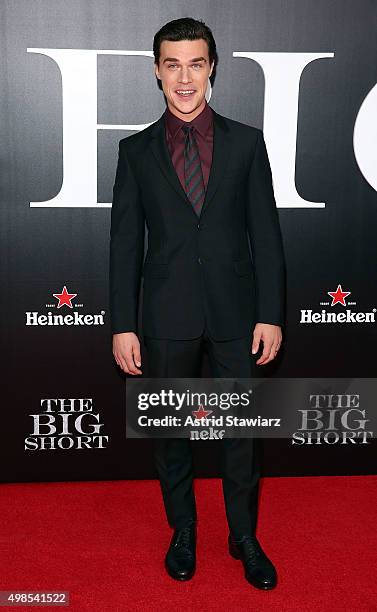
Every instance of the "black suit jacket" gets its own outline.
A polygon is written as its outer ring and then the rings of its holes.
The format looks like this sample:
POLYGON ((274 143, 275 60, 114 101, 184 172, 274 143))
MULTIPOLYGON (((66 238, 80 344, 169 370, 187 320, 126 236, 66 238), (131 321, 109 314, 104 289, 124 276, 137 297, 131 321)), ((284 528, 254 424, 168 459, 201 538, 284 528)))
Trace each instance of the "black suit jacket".
POLYGON ((201 336, 206 321, 210 335, 216 340, 226 340, 251 334, 256 322, 284 325, 285 295, 285 265, 280 227, 273 190, 271 171, 262 130, 227 118, 214 111, 214 144, 211 171, 201 214, 198 218, 182 187, 171 160, 165 137, 164 115, 149 127, 120 141, 111 215, 110 248, 110 306, 112 333, 137 331, 138 302, 141 278, 143 282, 142 330, 145 336, 176 339, 190 339, 201 336), (144 262, 145 224, 148 230, 148 248, 144 262))

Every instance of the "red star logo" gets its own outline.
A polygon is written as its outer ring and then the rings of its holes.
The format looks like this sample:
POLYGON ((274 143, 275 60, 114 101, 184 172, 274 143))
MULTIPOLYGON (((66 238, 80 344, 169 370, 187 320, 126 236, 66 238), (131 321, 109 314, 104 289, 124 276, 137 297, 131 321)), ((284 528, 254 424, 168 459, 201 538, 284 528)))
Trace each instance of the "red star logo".
POLYGON ((345 298, 352 292, 342 291, 341 285, 339 284, 336 291, 334 292, 326 292, 332 297, 332 301, 331 306, 333 306, 337 303, 341 303, 344 307, 345 305, 346 307, 345 298))
POLYGON ((73 308, 73 306, 71 302, 73 298, 77 296, 77 294, 72 294, 68 293, 66 286, 65 286, 60 294, 53 294, 53 296, 59 300, 59 302, 57 306, 57 308, 59 308, 65 305, 71 308, 73 308))
POLYGON ((192 411, 192 413, 196 419, 203 419, 213 412, 212 410, 205 410, 203 407, 203 405, 200 405, 199 409, 195 411, 192 411))

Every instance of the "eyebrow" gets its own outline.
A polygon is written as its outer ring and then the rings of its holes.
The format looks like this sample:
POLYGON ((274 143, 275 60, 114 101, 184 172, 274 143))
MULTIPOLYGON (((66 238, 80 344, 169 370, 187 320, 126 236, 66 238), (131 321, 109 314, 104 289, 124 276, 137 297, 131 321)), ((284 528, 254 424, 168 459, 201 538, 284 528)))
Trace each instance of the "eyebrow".
MULTIPOLYGON (((202 61, 206 62, 207 60, 203 57, 197 57, 199 58, 194 58, 189 61, 191 62, 195 62, 202 61)), ((163 63, 171 61, 179 62, 179 59, 176 58, 172 58, 168 57, 163 60, 163 63)))

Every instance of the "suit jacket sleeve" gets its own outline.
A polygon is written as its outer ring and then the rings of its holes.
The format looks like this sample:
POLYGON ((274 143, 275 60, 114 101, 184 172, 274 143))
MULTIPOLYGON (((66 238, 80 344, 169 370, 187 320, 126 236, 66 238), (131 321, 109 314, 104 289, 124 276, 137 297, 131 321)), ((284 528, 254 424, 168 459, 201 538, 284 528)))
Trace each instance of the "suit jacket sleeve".
POLYGON ((267 323, 283 326, 285 322, 285 278, 286 274, 284 254, 278 213, 274 196, 271 170, 262 130, 258 130, 256 145, 248 179, 248 193, 247 222, 255 273, 256 295, 256 322, 267 323))
POLYGON ((120 141, 116 174, 113 190, 113 199, 111 212, 109 288, 110 309, 112 333, 137 332, 138 303, 144 248, 145 218, 140 198, 140 191, 127 156, 125 142, 120 141))

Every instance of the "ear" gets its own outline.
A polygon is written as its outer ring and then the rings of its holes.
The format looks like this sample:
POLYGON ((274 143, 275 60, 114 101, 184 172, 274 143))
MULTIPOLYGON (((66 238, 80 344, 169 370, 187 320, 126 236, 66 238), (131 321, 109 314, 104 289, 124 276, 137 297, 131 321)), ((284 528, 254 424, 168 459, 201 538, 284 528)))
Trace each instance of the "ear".
POLYGON ((211 67, 209 75, 209 77, 211 76, 213 71, 214 66, 214 62, 213 60, 211 67))
POLYGON ((157 64, 154 64, 155 70, 155 74, 158 79, 161 80, 159 73, 159 69, 157 64))

